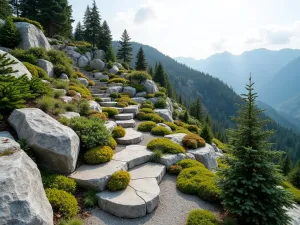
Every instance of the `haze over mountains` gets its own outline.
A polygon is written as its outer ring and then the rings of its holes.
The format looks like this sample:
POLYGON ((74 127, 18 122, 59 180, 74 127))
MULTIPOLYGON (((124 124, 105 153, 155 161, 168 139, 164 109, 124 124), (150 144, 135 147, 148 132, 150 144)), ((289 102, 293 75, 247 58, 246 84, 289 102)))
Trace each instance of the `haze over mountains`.
POLYGON ((202 71, 220 79, 233 88, 237 93, 241 93, 244 91, 244 87, 248 80, 250 72, 256 84, 256 90, 259 95, 259 99, 262 101, 260 105, 267 109, 267 114, 275 120, 287 127, 291 128, 296 126, 300 129, 300 109, 300 94, 299 84, 300 80, 300 50, 288 49, 283 49, 279 51, 275 51, 264 49, 255 49, 257 50, 247 51, 240 55, 234 55, 228 52, 216 54, 206 59, 198 60, 191 58, 179 57, 175 59, 179 62, 185 64, 197 70, 202 71), (288 121, 294 125, 291 126, 286 123, 281 123, 284 121, 288 121))

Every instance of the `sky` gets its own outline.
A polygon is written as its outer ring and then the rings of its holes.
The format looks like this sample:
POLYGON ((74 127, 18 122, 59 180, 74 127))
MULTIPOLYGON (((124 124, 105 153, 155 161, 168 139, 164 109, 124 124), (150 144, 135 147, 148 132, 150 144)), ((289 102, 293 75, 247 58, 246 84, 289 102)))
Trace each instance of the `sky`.
MULTIPOLYGON (((124 29, 127 29, 132 40, 144 44, 149 45, 172 57, 192 57, 198 59, 206 58, 214 54, 226 51, 236 54, 240 54, 245 51, 260 48, 265 48, 274 50, 278 50, 284 48, 289 48, 300 49, 300 0, 125 0, 96 0, 102 19, 107 21, 111 29, 114 40, 119 40, 124 29)), ((75 20, 74 27, 78 21, 82 21, 83 16, 87 5, 92 5, 92 0, 68 0, 73 7, 73 16, 75 20)))

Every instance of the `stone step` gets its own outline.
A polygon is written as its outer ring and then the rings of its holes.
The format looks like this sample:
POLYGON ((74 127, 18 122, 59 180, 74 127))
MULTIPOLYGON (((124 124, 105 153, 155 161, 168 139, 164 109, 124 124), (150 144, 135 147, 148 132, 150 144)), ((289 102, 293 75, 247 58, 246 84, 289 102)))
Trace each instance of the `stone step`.
POLYGON ((118 113, 123 113, 124 109, 125 108, 113 107, 109 107, 112 108, 116 109, 120 112, 118 113))
POLYGON ((137 115, 139 111, 140 105, 130 105, 130 106, 123 108, 123 110, 124 108, 123 113, 134 113, 134 115, 137 115))
MULTIPOLYGON (((116 142, 121 145, 131 145, 140 143, 144 138, 142 133, 137 131, 132 128, 128 128, 127 127, 125 136, 121 138, 116 138, 116 142)), ((118 123, 117 124, 119 127, 118 123)))
POLYGON ((112 214, 119 217, 126 218, 135 218, 142 217, 150 213, 157 207, 159 203, 159 199, 160 189, 158 185, 164 175, 166 171, 166 167, 158 164, 151 163, 147 163, 138 167, 130 171, 131 178, 130 182, 128 186, 125 190, 115 192, 105 191, 97 194, 98 202, 99 207, 103 210, 112 214))
POLYGON ((115 114, 114 119, 119 120, 130 120, 134 118, 134 114, 132 113, 122 113, 117 115, 116 116, 115 114))
POLYGON ((102 93, 104 94, 93 94, 93 97, 96 97, 105 98, 110 96, 110 94, 106 93, 102 93))
POLYGON ((117 105, 117 102, 102 102, 99 104, 103 107, 113 107, 117 105))
POLYGON ((100 102, 111 102, 111 98, 109 97, 102 97, 101 99, 102 101, 100 102))
POLYGON ((135 120, 131 119, 132 120, 117 120, 116 122, 118 126, 122 126, 124 128, 133 128, 137 125, 136 124, 135 120))

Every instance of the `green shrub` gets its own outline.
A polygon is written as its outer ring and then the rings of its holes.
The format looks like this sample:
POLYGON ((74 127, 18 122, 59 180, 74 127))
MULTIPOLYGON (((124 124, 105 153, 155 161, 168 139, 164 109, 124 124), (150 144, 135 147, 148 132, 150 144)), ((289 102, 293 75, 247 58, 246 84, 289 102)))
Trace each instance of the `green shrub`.
POLYGON ((48 59, 47 50, 45 48, 41 47, 34 47, 27 50, 28 53, 33 55, 38 59, 48 59))
POLYGON ((167 105, 166 101, 162 98, 161 98, 157 100, 154 105, 156 107, 154 108, 163 109, 167 107, 167 105))
POLYGON ((71 103, 66 103, 65 106, 66 111, 71 112, 78 112, 78 105, 73 102, 69 102, 71 103))
POLYGON ((84 222, 80 219, 75 218, 67 221, 65 220, 60 221, 58 225, 84 225, 84 222))
POLYGON ((78 105, 79 114, 83 116, 87 116, 90 115, 90 114, 92 110, 88 101, 83 99, 82 101, 81 99, 78 105))
POLYGON ((165 127, 159 126, 154 127, 151 131, 151 134, 161 136, 168 135, 172 133, 170 130, 165 127))
POLYGON ((177 165, 181 166, 183 170, 184 169, 194 167, 203 167, 203 164, 197 161, 198 160, 188 159, 184 159, 182 160, 178 162, 177 161, 177 165))
POLYGON ((119 111, 117 109, 113 108, 102 108, 102 112, 104 112, 108 113, 109 118, 114 117, 114 116, 119 114, 119 111))
POLYGON ((149 113, 150 114, 141 112, 137 114, 137 119, 138 119, 142 121, 146 120, 147 121, 152 121, 156 123, 160 123, 164 122, 164 119, 158 115, 157 114, 149 113))
POLYGON ((59 98, 63 96, 64 96, 64 91, 62 90, 55 90, 54 93, 54 98, 59 98))
POLYGON ((219 140, 215 138, 213 138, 213 143, 215 143, 218 148, 226 152, 227 148, 226 144, 223 143, 219 140))
POLYGON ((200 131, 199 127, 195 125, 187 125, 185 128, 192 132, 197 133, 201 132, 200 131))
POLYGON ((152 79, 151 74, 150 76, 147 72, 143 71, 135 71, 131 73, 130 73, 127 78, 131 81, 136 81, 141 83, 142 82, 148 79, 150 80, 152 79))
POLYGON ((75 74, 72 67, 73 62, 71 58, 70 58, 62 51, 51 49, 53 50, 48 51, 47 56, 48 54, 49 59, 54 65, 54 72, 57 77, 59 77, 62 73, 66 73, 67 74, 71 77, 75 74))
POLYGON ((167 171, 169 171, 167 172, 173 175, 177 175, 182 171, 182 167, 179 165, 173 165, 169 167, 167 171))
POLYGON ((143 108, 139 110, 139 112, 148 113, 153 113, 151 114, 155 113, 153 109, 147 108, 143 108))
POLYGON ((205 140, 198 135, 194 134, 188 134, 183 138, 182 142, 184 146, 188 148, 195 149, 203 147, 205 147, 206 143, 205 140))
POLYGON ((149 121, 141 123, 138 127, 138 131, 145 132, 150 132, 153 128, 157 126, 155 122, 151 121, 149 121))
POLYGON ((9 53, 15 57, 19 60, 23 62, 27 62, 31 64, 36 65, 37 63, 37 57, 33 54, 28 52, 27 50, 21 49, 16 48, 16 49, 11 50, 9 53))
POLYGON ((190 212, 187 219, 186 225, 220 225, 220 224, 213 213, 209 211, 205 210, 195 209, 190 212))
POLYGON ((126 130, 121 126, 117 126, 117 128, 116 126, 112 132, 112 136, 115 138, 121 138, 125 136, 126 132, 126 130))
POLYGON ((282 186, 294 196, 294 201, 298 204, 300 204, 300 190, 296 188, 290 183, 286 181, 287 182, 283 182, 282 186))
POLYGON ((96 197, 97 192, 91 190, 89 191, 85 193, 84 192, 84 196, 83 201, 85 206, 88 207, 92 207, 96 206, 98 201, 97 196, 96 197))
POLYGON ((52 207, 54 212, 57 212, 63 216, 63 217, 68 218, 74 217, 77 214, 78 210, 78 205, 77 201, 75 197, 69 193, 65 191, 56 189, 54 188, 49 188, 45 190, 47 197, 52 207))
POLYGON ((150 161, 155 163, 159 163, 160 159, 162 158, 163 154, 162 150, 156 149, 158 150, 154 150, 153 152, 153 156, 152 154, 151 159, 150 161))
POLYGON ((76 117, 69 120, 66 120, 66 125, 73 129, 79 137, 81 142, 81 146, 85 149, 90 149, 94 148, 98 146, 105 146, 109 145, 110 141, 111 135, 104 125, 104 121, 101 120, 97 118, 93 118, 89 119, 84 117, 76 117))
POLYGON ((92 72, 94 70, 90 65, 86 65, 84 68, 84 70, 88 72, 92 72))
POLYGON ((137 93, 140 92, 144 92, 145 91, 145 87, 144 86, 140 84, 135 84, 131 83, 127 85, 130 86, 134 88, 135 88, 137 93))
POLYGON ((80 93, 82 97, 87 98, 85 97, 92 96, 90 90, 87 88, 82 84, 78 81, 73 79, 71 80, 73 81, 69 82, 69 90, 73 90, 80 93))
POLYGON ((125 84, 129 81, 123 78, 114 78, 112 79, 111 79, 107 82, 110 83, 120 83, 125 84))
POLYGON ((167 94, 167 89, 163 87, 159 87, 159 91, 163 93, 167 94))
POLYGON ((51 89, 49 85, 43 82, 42 81, 40 78, 33 78, 29 81, 28 82, 29 88, 31 92, 34 96, 35 97, 39 97, 43 95, 52 96, 53 96, 53 89, 51 89))
POLYGON ((103 78, 99 80, 101 81, 99 82, 108 82, 108 79, 103 78))
POLYGON ((147 108, 150 109, 154 109, 154 106, 150 104, 143 104, 141 107, 141 109, 147 108))
POLYGON ((98 103, 101 103, 102 102, 102 98, 98 97, 95 97, 95 101, 98 103))
POLYGON ((127 171, 123 171, 121 170, 112 174, 112 175, 108 183, 108 189, 112 191, 115 191, 125 189, 128 185, 130 181, 130 175, 127 171))
POLYGON ((53 80, 52 84, 54 88, 59 89, 63 89, 67 90, 69 85, 69 82, 62 80, 54 79, 56 80, 53 80))
POLYGON ((103 113, 93 110, 95 111, 93 111, 89 114, 88 118, 97 118, 101 120, 106 121, 107 119, 107 117, 105 113, 103 113))
POLYGON ((87 151, 84 155, 85 162, 88 164, 100 164, 108 162, 112 159, 113 155, 113 151, 109 146, 105 146, 103 147, 96 147, 92 149, 87 151))
POLYGON ((150 98, 154 98, 154 94, 146 94, 144 97, 144 98, 149 99, 150 98))
POLYGON ((109 142, 108 146, 109 146, 113 149, 115 149, 117 145, 117 143, 113 137, 112 136, 109 140, 109 142))
POLYGON ((116 106, 120 108, 128 107, 129 104, 128 103, 123 101, 119 101, 119 103, 118 101, 116 106))
POLYGON ((200 166, 201 165, 198 166, 185 169, 182 170, 177 178, 177 188, 184 193, 189 194, 196 195, 196 194, 202 199, 206 201, 213 202, 219 202, 220 200, 220 191, 216 185, 215 181, 216 175, 207 169, 202 165, 200 166))
POLYGON ((162 97, 162 98, 166 97, 166 94, 163 92, 158 92, 154 94, 154 97, 162 97))
POLYGON ((37 67, 30 63, 26 62, 22 62, 23 64, 28 70, 32 75, 32 76, 37 78, 38 76, 38 72, 36 68, 37 68, 37 67))
POLYGON ((91 86, 95 86, 95 82, 91 80, 88 80, 88 86, 91 87, 91 86))
POLYGON ((111 98, 115 98, 116 100, 116 98, 120 98, 120 94, 115 92, 111 93, 110 96, 111 98))
POLYGON ((185 149, 181 146, 178 144, 177 144, 166 138, 157 138, 153 139, 148 143, 147 148, 151 150, 162 150, 164 154, 165 153, 175 154, 180 153, 185 153, 185 149))
POLYGON ((62 175, 52 175, 44 174, 43 176, 42 174, 42 179, 44 187, 45 188, 54 188, 56 189, 65 191, 69 193, 74 194, 76 190, 76 182, 72 179, 62 175))
POLYGON ((173 132, 174 131, 178 129, 178 126, 171 122, 164 122, 164 124, 165 124, 171 128, 173 132))
POLYGON ((289 180, 295 187, 300 189, 300 165, 296 166, 296 168, 292 170, 292 171, 289 175, 289 180))
POLYGON ((29 23, 35 26, 41 30, 43 33, 43 28, 41 24, 38 22, 34 20, 31 20, 27 18, 21 17, 12 17, 13 22, 24 22, 29 23))
POLYGON ((0 26, 0 46, 6 47, 9 48, 14 48, 18 45, 21 40, 21 36, 18 30, 15 25, 11 19, 7 19, 4 25, 0 26))
POLYGON ((53 98, 48 96, 44 96, 40 98, 36 101, 38 108, 39 108, 43 111, 47 113, 47 112, 51 112, 54 108, 55 102, 56 100, 53 98))

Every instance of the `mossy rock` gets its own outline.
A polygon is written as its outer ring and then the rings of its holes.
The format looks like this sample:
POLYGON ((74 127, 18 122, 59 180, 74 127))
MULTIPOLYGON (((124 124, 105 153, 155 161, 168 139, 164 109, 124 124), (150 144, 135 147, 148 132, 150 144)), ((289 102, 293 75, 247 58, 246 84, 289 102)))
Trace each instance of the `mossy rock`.
POLYGON ((130 174, 126 171, 121 170, 119 171, 118 171, 113 174, 112 175, 108 183, 108 189, 112 191, 116 191, 124 189, 127 187, 130 181, 130 174))
POLYGON ((84 154, 84 158, 87 164, 100 164, 108 162, 112 159, 113 155, 114 154, 112 148, 108 146, 103 146, 105 147, 97 147, 92 149, 88 151, 84 154))
POLYGON ((154 150, 159 150, 163 151, 163 153, 177 154, 178 153, 184 153, 186 152, 184 148, 181 145, 177 144, 166 138, 156 138, 154 139, 153 139, 148 143, 147 148, 153 151, 154 150))

